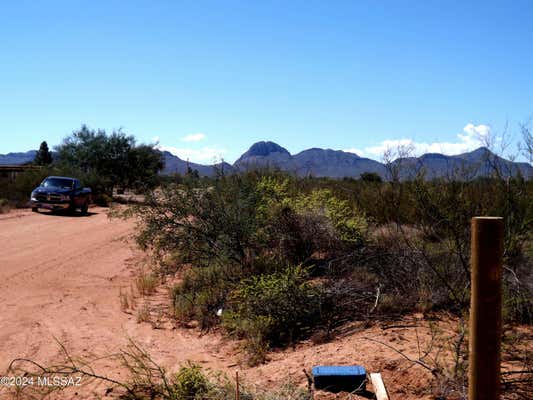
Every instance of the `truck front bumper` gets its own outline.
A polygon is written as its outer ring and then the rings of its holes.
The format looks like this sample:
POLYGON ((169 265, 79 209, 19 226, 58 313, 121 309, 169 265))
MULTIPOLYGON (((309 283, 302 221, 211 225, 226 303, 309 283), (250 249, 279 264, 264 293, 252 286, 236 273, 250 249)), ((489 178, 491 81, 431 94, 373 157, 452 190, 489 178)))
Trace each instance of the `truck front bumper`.
POLYGON ((31 207, 34 208, 40 208, 52 210, 65 210, 69 208, 70 206, 70 202, 60 203, 49 203, 31 200, 31 207))

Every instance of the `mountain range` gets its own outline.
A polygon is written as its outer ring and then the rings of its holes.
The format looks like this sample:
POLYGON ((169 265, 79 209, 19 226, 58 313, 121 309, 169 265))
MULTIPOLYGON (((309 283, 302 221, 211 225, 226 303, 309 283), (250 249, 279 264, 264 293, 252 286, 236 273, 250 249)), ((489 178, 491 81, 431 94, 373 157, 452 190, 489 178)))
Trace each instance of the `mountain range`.
POLYGON ((20 152, 8 153, 4 155, 0 154, 0 165, 17 165, 27 163, 33 161, 37 153, 37 150, 31 150, 26 152, 20 152))
MULTIPOLYGON (((348 177, 358 178, 363 172, 373 172, 384 178, 389 177, 392 170, 398 170, 401 178, 408 178, 423 169, 428 178, 448 176, 460 171, 462 177, 466 176, 473 177, 490 175, 496 164, 505 176, 515 175, 518 171, 528 179, 533 178, 533 168, 530 163, 509 161, 496 155, 486 148, 482 147, 470 152, 452 156, 436 153, 428 153, 418 157, 399 158, 387 165, 371 159, 361 157, 353 153, 337 150, 314 148, 305 150, 293 155, 286 149, 276 143, 268 141, 262 141, 254 144, 235 161, 234 165, 224 162, 213 165, 205 165, 185 161, 167 151, 162 152, 166 164, 161 174, 186 173, 188 169, 197 170, 200 176, 213 176, 217 170, 229 173, 251 169, 268 167, 275 168, 302 176, 341 178, 348 177)), ((10 153, 0 156, 0 164, 21 164, 33 161, 36 151, 32 150, 24 153, 10 153)))

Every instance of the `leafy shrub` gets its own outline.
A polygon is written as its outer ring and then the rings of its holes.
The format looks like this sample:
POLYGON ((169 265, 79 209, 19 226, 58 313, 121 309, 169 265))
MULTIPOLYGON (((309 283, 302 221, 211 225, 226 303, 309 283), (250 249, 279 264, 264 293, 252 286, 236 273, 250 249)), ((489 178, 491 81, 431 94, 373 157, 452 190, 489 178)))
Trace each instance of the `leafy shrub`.
POLYGON ((206 398, 210 389, 210 383, 208 379, 204 374, 201 367, 193 363, 190 363, 186 366, 182 366, 175 376, 173 382, 173 391, 177 400, 196 399, 200 400, 206 398))
POLYGON ((256 230, 255 207, 256 202, 252 181, 243 177, 234 176, 227 178, 223 177, 211 187, 203 186, 195 187, 197 181, 181 186, 172 185, 161 188, 160 192, 147 195, 146 204, 133 206, 133 213, 139 216, 143 222, 137 240, 142 248, 149 249, 161 254, 178 253, 182 262, 191 262, 197 265, 207 265, 211 260, 222 257, 238 263, 245 262, 249 252, 256 247, 253 234, 256 230))
POLYGON ((188 321, 192 319, 199 321, 201 329, 208 329, 218 322, 218 318, 216 315, 217 310, 223 307, 227 294, 230 290, 233 282, 238 281, 239 276, 232 273, 234 264, 228 263, 217 263, 204 267, 192 268, 186 271, 181 282, 174 286, 171 292, 171 297, 176 318, 182 321, 188 321))
POLYGON ((335 253, 359 246, 363 244, 367 229, 367 222, 363 213, 354 205, 335 196, 331 190, 325 189, 313 189, 306 193, 302 193, 297 190, 296 182, 287 178, 265 176, 257 183, 257 190, 260 196, 258 207, 259 235, 263 235, 264 240, 272 248, 278 251, 281 262, 298 263, 309 261, 315 252, 335 253))
POLYGON ((295 267, 291 266, 272 274, 253 277, 242 281, 229 295, 228 310, 223 313, 223 326, 232 334, 246 339, 248 343, 248 348, 254 354, 263 352, 266 347, 290 344, 309 333, 320 319, 318 290, 306 280, 307 272, 301 266, 295 267))
POLYGON ((347 201, 336 198, 329 189, 313 190, 310 195, 306 195, 298 196, 294 201, 294 209, 300 214, 306 215, 313 214, 321 216, 329 223, 334 230, 337 238, 346 243, 355 244, 360 244, 363 242, 366 232, 368 226, 364 216, 355 206, 350 206, 347 201))
POLYGON ((322 319, 329 330, 336 322, 334 296, 322 296, 320 288, 310 283, 309 269, 290 266, 304 263, 309 266, 316 262, 325 265, 331 259, 356 250, 364 244, 368 227, 364 214, 354 204, 335 196, 331 190, 323 189, 299 190, 297 180, 287 175, 251 173, 227 177, 219 177, 209 185, 197 180, 184 180, 180 186, 171 182, 156 193, 149 195, 147 203, 132 206, 129 212, 139 216, 143 222, 137 239, 140 245, 161 255, 160 271, 170 273, 181 270, 171 264, 192 265, 182 272, 182 280, 170 291, 175 315, 181 321, 198 320, 202 329, 208 329, 221 321, 216 312, 223 308, 223 325, 229 333, 244 339, 253 364, 262 361, 268 349, 273 346, 285 346, 310 335, 322 319), (333 315, 326 317, 325 309, 333 315))
POLYGON ((101 193, 93 196, 92 201, 93 199, 93 203, 101 207, 109 207, 113 201, 112 197, 110 196, 105 193, 101 193))

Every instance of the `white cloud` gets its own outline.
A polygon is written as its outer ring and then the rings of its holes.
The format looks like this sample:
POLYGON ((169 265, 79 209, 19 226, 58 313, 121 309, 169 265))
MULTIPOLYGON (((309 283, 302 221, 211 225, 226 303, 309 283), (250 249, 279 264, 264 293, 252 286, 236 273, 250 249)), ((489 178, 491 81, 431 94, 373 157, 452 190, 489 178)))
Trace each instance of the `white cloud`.
POLYGON ((161 146, 161 145, 157 148, 163 151, 167 151, 175 155, 184 160, 188 160, 192 162, 203 163, 208 163, 219 162, 227 152, 227 150, 222 148, 210 147, 205 147, 198 149, 184 148, 169 146, 161 146))
POLYGON ((463 128, 463 133, 458 133, 456 142, 434 142, 430 143, 424 142, 417 142, 411 139, 406 138, 382 141, 379 145, 373 146, 365 147, 363 151, 354 149, 357 154, 364 155, 374 158, 379 158, 388 150, 394 150, 399 147, 408 148, 412 151, 413 155, 420 155, 426 153, 440 153, 448 155, 455 155, 470 151, 487 144, 490 140, 491 132, 490 126, 481 124, 477 125, 470 123, 463 128))
POLYGON ((193 134, 190 134, 182 138, 181 140, 185 142, 196 142, 201 141, 206 139, 208 137, 203 133, 197 133, 193 134))
POLYGON ((353 153, 357 155, 360 155, 364 153, 364 151, 360 149, 356 148, 352 147, 354 148, 343 149, 344 152, 353 153))

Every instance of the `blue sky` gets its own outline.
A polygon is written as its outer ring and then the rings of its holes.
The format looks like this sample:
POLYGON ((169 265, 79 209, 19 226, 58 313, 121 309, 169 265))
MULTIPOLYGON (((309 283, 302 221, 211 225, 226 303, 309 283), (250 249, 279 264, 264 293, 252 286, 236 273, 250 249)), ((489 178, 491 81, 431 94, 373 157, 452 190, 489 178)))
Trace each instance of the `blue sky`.
POLYGON ((352 151, 378 160, 384 146, 411 142, 419 153, 427 150, 454 153, 478 147, 477 134, 500 133, 508 122, 510 133, 516 133, 518 124, 533 117, 533 1, 215 1, 13 1, 0 4, 0 153, 33 149, 44 139, 52 146, 83 123, 108 130, 121 127, 144 143, 158 139, 161 146, 193 161, 208 162, 220 157, 232 162, 256 140, 273 140, 294 153, 312 146, 352 151))

